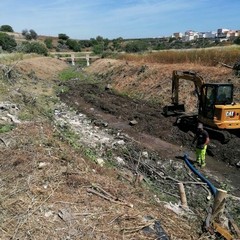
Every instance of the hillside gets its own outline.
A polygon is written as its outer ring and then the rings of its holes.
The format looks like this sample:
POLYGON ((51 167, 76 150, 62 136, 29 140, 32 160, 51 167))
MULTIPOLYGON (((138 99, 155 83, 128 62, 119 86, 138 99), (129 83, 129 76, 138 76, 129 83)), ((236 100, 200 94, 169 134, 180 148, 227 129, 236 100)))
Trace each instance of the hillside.
MULTIPOLYGON (((209 239, 210 234, 202 231, 202 225, 206 217, 206 210, 214 199, 208 200, 209 190, 190 173, 180 158, 185 151, 193 152, 184 141, 190 141, 192 135, 183 135, 171 126, 173 119, 167 122, 162 118, 160 109, 141 101, 157 98, 161 93, 161 104, 168 103, 170 88, 169 80, 172 70, 184 67, 180 65, 151 65, 106 59, 96 61, 87 69, 74 69, 78 73, 71 81, 61 82, 58 73, 69 67, 63 62, 53 58, 38 58, 19 61, 14 67, 9 78, 1 79, 1 126, 11 126, 11 131, 2 131, 0 138, 1 142, 0 169, 0 225, 1 239, 173 239, 209 239), (185 183, 189 207, 186 211, 180 207, 177 184, 181 181, 185 183), (105 84, 110 84, 123 95, 119 95, 104 90, 105 84), (138 123, 135 127, 128 124, 132 119, 138 115, 138 123), (139 99, 133 100, 127 97, 125 93, 130 93, 139 99), (172 138, 170 131, 175 135, 179 138, 172 138), (160 131, 164 137, 156 136, 160 131), (153 128, 159 124, 159 129, 153 128)), ((209 161, 204 173, 218 186, 226 185, 229 189, 229 194, 239 196, 236 178, 239 170, 230 169, 227 176, 215 171, 209 161)), ((227 76, 232 77, 230 69, 204 67, 193 65, 185 65, 184 68, 193 69, 199 71, 209 78, 223 80, 227 76)), ((237 197, 229 197, 228 202, 229 210, 237 221, 239 201, 237 197)), ((223 165, 219 167, 226 168, 225 162, 223 165)), ((217 239, 216 234, 210 237, 217 239)))

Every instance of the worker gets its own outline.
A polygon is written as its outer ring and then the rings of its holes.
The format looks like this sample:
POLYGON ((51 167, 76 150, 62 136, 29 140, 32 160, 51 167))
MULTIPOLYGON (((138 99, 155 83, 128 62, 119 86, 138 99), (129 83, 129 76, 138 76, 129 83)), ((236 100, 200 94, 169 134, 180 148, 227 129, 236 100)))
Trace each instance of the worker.
POLYGON ((197 131, 192 143, 194 144, 197 139, 196 148, 196 160, 198 164, 201 167, 205 167, 206 165, 205 158, 208 142, 209 144, 210 138, 209 140, 209 135, 207 131, 203 129, 203 124, 201 123, 199 123, 197 129, 197 131))

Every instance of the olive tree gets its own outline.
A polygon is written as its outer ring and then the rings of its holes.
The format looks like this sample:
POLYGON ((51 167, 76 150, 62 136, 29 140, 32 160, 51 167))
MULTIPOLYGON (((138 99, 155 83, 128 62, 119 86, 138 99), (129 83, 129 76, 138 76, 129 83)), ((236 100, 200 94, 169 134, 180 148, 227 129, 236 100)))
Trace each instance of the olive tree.
POLYGON ((32 29, 31 29, 28 31, 27 29, 23 29, 25 30, 22 30, 22 35, 25 36, 26 40, 32 40, 32 39, 36 40, 38 36, 36 32, 32 29))
POLYGON ((14 32, 12 27, 9 25, 3 25, 0 27, 0 31, 7 32, 14 32))
POLYGON ((68 37, 67 35, 63 33, 59 33, 58 36, 58 38, 62 40, 66 40, 69 39, 69 35, 68 37))

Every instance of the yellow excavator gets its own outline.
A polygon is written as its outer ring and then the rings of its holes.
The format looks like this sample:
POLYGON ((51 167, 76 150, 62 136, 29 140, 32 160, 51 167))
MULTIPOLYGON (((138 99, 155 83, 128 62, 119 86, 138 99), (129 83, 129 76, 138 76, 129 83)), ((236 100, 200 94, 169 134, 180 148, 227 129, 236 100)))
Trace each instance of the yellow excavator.
POLYGON ((233 95, 234 87, 232 83, 205 83, 203 78, 195 72, 189 71, 182 71, 174 70, 172 76, 172 104, 163 108, 163 113, 165 116, 178 115, 177 123, 191 125, 196 126, 197 122, 201 122, 207 129, 215 133, 215 135, 221 135, 221 142, 227 142, 229 139, 229 132, 239 133, 240 129, 240 104, 235 103, 233 99, 233 95), (197 95, 198 101, 198 110, 197 114, 188 114, 185 112, 185 108, 184 104, 179 103, 179 80, 181 79, 191 81, 195 84, 195 91, 197 95))

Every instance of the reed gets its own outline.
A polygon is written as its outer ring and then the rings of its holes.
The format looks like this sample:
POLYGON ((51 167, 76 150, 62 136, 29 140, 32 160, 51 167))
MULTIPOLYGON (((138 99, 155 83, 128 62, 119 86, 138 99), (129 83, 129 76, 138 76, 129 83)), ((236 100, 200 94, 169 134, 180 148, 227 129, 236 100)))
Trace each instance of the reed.
POLYGON ((196 49, 174 50, 165 50, 154 52, 150 52, 142 54, 127 54, 125 53, 118 56, 118 58, 123 60, 130 61, 135 61, 147 63, 160 63, 164 64, 185 63, 189 63, 200 64, 206 66, 215 66, 220 62, 232 65, 240 58, 240 46, 234 46, 232 47, 224 47, 220 48, 220 47, 201 49, 196 49))

